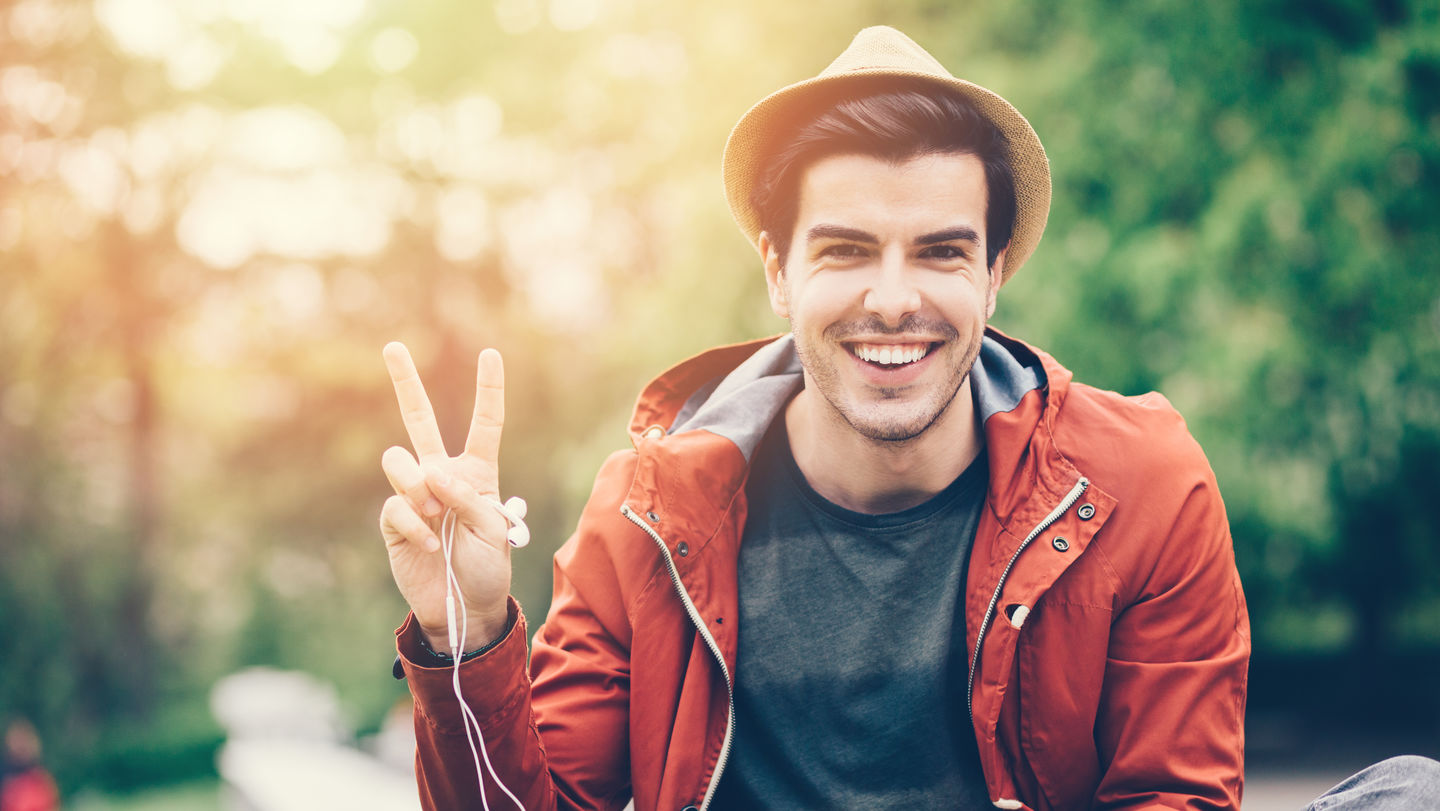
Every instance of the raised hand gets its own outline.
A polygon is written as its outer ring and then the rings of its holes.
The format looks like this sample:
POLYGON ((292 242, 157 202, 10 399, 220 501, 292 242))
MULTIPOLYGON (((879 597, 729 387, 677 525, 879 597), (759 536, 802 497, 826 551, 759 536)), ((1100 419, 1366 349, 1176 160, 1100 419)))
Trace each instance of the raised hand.
POLYGON ((506 521, 488 500, 499 500, 498 453, 504 418, 504 373, 500 353, 488 348, 479 355, 474 413, 463 453, 448 455, 429 399, 405 345, 394 341, 384 347, 383 354, 415 455, 398 445, 385 450, 381 465, 396 494, 385 501, 379 521, 395 581, 434 650, 448 650, 445 597, 446 575, 439 534, 446 508, 454 510, 456 523, 452 561, 466 606, 469 628, 461 650, 474 650, 497 637, 505 630, 511 573, 506 521))

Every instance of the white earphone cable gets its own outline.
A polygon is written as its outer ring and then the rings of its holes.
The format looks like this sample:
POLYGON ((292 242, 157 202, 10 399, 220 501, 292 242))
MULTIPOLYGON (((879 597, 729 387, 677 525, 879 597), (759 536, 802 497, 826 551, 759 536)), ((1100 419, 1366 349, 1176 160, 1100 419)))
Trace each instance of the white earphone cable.
MULTIPOLYGON (((452 686, 462 712, 467 740, 474 760, 483 810, 490 811, 483 778, 485 770, 520 811, 524 811, 524 806, 500 779, 489 759, 480 725, 474 713, 462 695, 459 670, 463 653, 462 648, 468 633, 468 618, 459 582, 453 567, 453 557, 457 519, 453 510, 448 510, 442 519, 441 536, 446 572, 446 597, 448 642, 453 663, 452 674, 452 686), (483 757, 484 771, 480 765, 483 757), (457 629, 457 608, 459 617, 457 629)), ((523 520, 526 509, 525 501, 513 497, 505 505, 493 500, 489 501, 506 519, 510 526, 506 539, 514 547, 524 546, 529 541, 529 531, 523 520)))

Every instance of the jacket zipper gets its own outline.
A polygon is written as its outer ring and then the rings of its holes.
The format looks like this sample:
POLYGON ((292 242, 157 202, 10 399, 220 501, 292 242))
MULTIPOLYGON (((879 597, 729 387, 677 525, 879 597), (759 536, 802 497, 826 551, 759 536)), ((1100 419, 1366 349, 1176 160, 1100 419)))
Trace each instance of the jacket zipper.
POLYGON ((1018 558, 1033 540, 1061 517, 1083 494, 1089 485, 1088 479, 1081 477, 1057 507, 1050 512, 1025 538, 1013 554, 1002 573, 995 588, 980 627, 969 672, 967 687, 967 710, 973 726, 973 691, 982 645, 990 624, 1007 578, 1018 558))
POLYGON ((728 759, 732 743, 735 718, 734 693, 731 676, 719 647, 684 586, 667 545, 656 530, 626 505, 622 505, 621 513, 648 534, 659 547, 676 591, 684 606, 689 617, 703 638, 721 669, 726 681, 728 699, 728 709, 726 731, 719 757, 699 810, 706 811, 710 803, 728 759))

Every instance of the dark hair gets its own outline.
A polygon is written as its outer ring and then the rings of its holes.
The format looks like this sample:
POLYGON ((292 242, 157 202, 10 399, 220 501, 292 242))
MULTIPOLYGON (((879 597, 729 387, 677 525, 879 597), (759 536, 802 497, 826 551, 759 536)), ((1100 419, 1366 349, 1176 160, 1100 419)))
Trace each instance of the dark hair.
POLYGON ((987 188, 986 213, 987 266, 993 267, 998 254, 1010 241, 1016 213, 1016 199, 1007 138, 996 126, 961 96, 931 87, 890 88, 843 100, 823 111, 784 140, 768 160, 750 197, 759 214, 762 230, 767 232, 783 263, 789 248, 798 211, 798 182, 807 167, 823 157, 840 154, 863 154, 897 163, 927 154, 973 154, 981 161, 987 188))

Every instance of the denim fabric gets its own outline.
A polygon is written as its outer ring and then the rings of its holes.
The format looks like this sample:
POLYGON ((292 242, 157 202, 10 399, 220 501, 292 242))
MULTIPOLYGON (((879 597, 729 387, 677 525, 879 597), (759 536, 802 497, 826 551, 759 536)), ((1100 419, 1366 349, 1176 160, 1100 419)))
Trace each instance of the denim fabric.
POLYGON ((1306 811, 1321 811, 1325 809, 1364 809, 1368 811, 1413 811, 1417 809, 1440 809, 1440 762, 1426 758, 1412 755, 1392 758, 1370 766, 1342 782, 1307 806, 1306 811))

